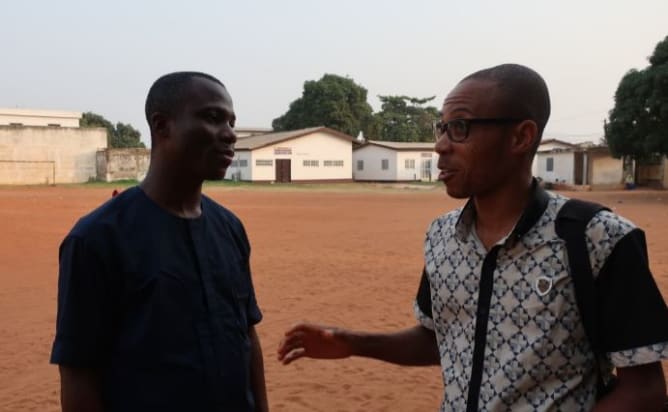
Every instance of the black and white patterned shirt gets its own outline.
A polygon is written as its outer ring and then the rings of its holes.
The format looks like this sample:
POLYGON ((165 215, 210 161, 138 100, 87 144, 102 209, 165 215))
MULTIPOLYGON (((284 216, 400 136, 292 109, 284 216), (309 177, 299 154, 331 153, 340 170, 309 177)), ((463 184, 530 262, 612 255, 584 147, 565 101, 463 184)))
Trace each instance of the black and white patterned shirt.
POLYGON ((607 211, 600 212, 588 223, 586 235, 591 264, 597 287, 597 330, 606 356, 597 363, 585 334, 576 302, 572 279, 568 271, 565 244, 556 234, 554 222, 558 212, 567 199, 538 188, 534 185, 529 205, 511 233, 488 251, 474 232, 475 209, 471 200, 465 207, 440 216, 429 227, 425 243, 425 269, 414 308, 418 322, 436 333, 445 388, 441 411, 589 411, 595 403, 597 370, 602 370, 604 380, 610 378, 613 367, 624 367, 655 362, 668 358, 668 311, 649 270, 644 233, 627 220, 607 211))

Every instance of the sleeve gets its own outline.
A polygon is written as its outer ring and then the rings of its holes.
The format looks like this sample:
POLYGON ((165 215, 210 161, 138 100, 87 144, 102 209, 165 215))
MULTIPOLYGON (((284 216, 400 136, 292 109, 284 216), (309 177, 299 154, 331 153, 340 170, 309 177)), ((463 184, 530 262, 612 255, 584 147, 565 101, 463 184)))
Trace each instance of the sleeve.
POLYGON ((240 220, 237 219, 240 230, 244 246, 243 252, 245 261, 245 265, 247 269, 249 290, 249 297, 246 308, 248 328, 259 323, 263 317, 262 313, 258 305, 252 279, 252 272, 250 268, 250 263, 251 247, 244 227, 240 220))
POLYGON ((111 316, 112 311, 109 304, 109 288, 105 280, 104 265, 89 249, 83 239, 69 235, 61 244, 59 256, 59 270, 56 333, 50 361, 55 364, 77 367, 94 367, 104 362, 110 342, 111 316))
POLYGON ((644 233, 636 228, 627 233, 617 242, 602 268, 597 279, 597 295, 599 334, 602 347, 608 354, 615 367, 624 367, 652 363, 668 358, 668 310, 650 271, 644 233))
POLYGON ((416 298, 414 304, 414 310, 416 318, 421 325, 433 331, 434 328, 432 311, 431 292, 429 281, 425 267, 423 270, 416 298))
POLYGON ((249 276, 250 290, 247 308, 248 320, 248 325, 249 327, 253 326, 257 324, 262 320, 263 316, 256 299, 254 288, 251 275, 249 269, 249 276))

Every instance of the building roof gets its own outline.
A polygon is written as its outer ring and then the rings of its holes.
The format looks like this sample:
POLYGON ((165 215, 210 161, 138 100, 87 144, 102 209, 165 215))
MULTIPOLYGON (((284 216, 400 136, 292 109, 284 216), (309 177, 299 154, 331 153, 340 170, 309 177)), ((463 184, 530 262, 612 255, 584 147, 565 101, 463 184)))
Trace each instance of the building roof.
POLYGON ((4 115, 15 116, 37 117, 60 118, 65 118, 80 119, 83 113, 79 112, 70 111, 54 110, 43 110, 15 108, 0 108, 0 116, 4 115))
POLYGON ((350 142, 354 140, 351 136, 323 126, 315 127, 291 131, 270 133, 245 137, 238 140, 235 145, 235 151, 244 150, 254 150, 275 144, 301 137, 318 132, 326 133, 335 137, 343 139, 350 142))
POLYGON ((547 139, 541 141, 539 147, 546 144, 556 144, 565 146, 571 148, 575 148, 578 146, 574 144, 564 141, 557 139, 547 139))
POLYGON ((397 151, 434 151, 435 142, 406 142, 384 141, 369 140, 365 143, 354 150, 358 150, 369 145, 372 145, 386 148, 397 151))
POLYGON ((249 137, 254 135, 267 134, 273 132, 273 128, 250 127, 235 127, 234 130, 237 135, 242 138, 249 137))

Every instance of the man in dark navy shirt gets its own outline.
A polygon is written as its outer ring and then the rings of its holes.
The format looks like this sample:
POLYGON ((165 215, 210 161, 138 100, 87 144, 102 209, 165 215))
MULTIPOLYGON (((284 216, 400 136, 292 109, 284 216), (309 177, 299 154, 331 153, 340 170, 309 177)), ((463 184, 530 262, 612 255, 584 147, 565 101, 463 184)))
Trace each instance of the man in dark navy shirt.
POLYGON ((126 190, 80 220, 61 244, 57 328, 51 360, 60 366, 62 409, 66 411, 268 411, 261 348, 254 326, 263 318, 256 302, 249 267, 250 247, 243 226, 236 216, 201 193, 203 180, 222 178, 233 157, 235 115, 230 95, 219 80, 203 73, 179 72, 163 76, 152 85, 146 101, 146 115, 152 135, 151 164, 146 178, 139 186, 126 190))

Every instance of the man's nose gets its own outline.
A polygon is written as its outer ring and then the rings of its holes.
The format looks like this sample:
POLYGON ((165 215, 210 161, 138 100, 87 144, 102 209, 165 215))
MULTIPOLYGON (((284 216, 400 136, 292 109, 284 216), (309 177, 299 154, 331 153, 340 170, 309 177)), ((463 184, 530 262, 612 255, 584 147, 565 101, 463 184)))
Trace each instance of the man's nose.
POLYGON ((230 144, 233 144, 237 142, 237 136, 232 126, 227 125, 222 129, 221 134, 222 139, 226 142, 230 144))
POLYGON ((439 154, 447 153, 451 151, 452 149, 452 143, 446 133, 436 142, 434 149, 435 152, 439 154))

